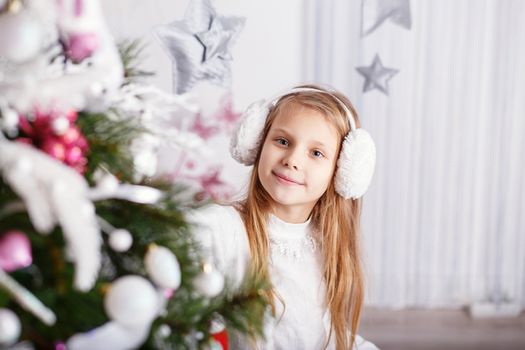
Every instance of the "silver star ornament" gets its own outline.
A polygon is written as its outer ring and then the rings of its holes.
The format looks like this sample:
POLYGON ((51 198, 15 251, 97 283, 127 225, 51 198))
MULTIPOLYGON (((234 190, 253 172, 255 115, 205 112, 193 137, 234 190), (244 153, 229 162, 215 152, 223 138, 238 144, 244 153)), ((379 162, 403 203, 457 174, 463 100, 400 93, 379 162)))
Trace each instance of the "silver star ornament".
POLYGON ((356 69, 365 79, 364 87, 363 88, 363 92, 366 92, 375 88, 388 95, 388 82, 394 75, 398 73, 398 70, 389 68, 383 66, 380 59, 378 55, 376 54, 372 63, 370 66, 365 66, 357 67, 356 69))
POLYGON ((362 14, 361 37, 363 37, 371 33, 381 25, 385 20, 389 19, 396 24, 406 29, 410 30, 411 26, 410 1, 408 0, 362 0, 362 14))
POLYGON ((231 53, 232 47, 245 23, 245 19, 240 17, 228 17, 218 15, 212 6, 210 0, 191 0, 183 20, 176 21, 156 28, 156 34, 172 59, 174 66, 173 76, 174 89, 178 95, 187 92, 200 81, 209 81, 215 85, 228 86, 231 81, 231 65, 232 57, 231 53))

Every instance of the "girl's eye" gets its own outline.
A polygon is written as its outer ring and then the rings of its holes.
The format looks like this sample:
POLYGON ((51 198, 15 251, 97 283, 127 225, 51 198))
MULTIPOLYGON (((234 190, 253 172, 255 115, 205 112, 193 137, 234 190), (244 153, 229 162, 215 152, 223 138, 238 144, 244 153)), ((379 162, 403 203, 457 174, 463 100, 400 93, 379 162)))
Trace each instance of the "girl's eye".
POLYGON ((288 141, 287 140, 282 138, 279 138, 275 141, 281 145, 286 146, 288 145, 288 141))
POLYGON ((318 150, 314 150, 313 153, 314 156, 317 157, 324 157, 323 153, 318 150))

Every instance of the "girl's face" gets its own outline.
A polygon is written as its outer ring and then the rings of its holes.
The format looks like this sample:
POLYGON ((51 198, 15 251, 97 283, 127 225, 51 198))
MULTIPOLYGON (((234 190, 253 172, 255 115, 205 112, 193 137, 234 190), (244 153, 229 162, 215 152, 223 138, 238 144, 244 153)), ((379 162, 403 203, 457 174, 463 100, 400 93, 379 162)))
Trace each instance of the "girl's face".
POLYGON ((307 219, 316 203, 326 190, 333 176, 339 152, 339 136, 336 129, 319 111, 295 104, 285 109, 276 116, 264 141, 258 167, 258 176, 264 188, 270 195, 274 201, 275 214, 283 220, 292 223, 303 222, 307 219))

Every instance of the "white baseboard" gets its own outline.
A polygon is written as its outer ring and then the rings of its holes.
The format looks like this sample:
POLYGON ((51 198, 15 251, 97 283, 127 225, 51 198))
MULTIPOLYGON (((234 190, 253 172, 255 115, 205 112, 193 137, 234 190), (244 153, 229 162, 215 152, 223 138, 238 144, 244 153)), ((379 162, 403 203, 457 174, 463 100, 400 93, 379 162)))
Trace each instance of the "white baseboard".
POLYGON ((479 302, 481 303, 476 303, 469 306, 469 313, 472 318, 480 318, 503 317, 515 317, 521 314, 521 305, 518 303, 498 303, 500 304, 485 302, 479 302))

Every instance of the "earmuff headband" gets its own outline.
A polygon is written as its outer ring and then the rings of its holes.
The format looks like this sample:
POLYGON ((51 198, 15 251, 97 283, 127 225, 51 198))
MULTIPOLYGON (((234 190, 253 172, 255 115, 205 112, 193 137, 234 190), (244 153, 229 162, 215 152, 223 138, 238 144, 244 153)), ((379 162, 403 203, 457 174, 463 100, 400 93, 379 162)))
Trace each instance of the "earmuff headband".
POLYGON ((296 88, 290 89, 285 92, 275 96, 269 101, 274 106, 283 98, 287 96, 295 93, 304 92, 318 92, 323 93, 332 97, 341 107, 344 111, 349 121, 350 125, 351 131, 353 131, 357 129, 355 120, 353 115, 344 102, 335 95, 330 92, 325 90, 307 87, 296 88))

